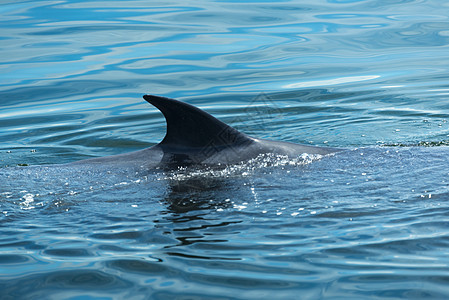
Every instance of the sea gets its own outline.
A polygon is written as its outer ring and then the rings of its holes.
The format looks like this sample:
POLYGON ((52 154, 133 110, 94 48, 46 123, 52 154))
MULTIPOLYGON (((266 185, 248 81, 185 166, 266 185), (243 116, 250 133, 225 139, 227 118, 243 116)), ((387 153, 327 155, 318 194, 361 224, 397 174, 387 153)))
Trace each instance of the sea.
POLYGON ((324 0, 282 1, 250 0, 162 1, 0 0, 0 299, 9 299, 349 299, 449 299, 449 2, 441 0, 324 0), (130 152, 157 145, 164 137, 167 127, 162 113, 142 99, 144 93, 174 98, 201 108, 227 124, 253 137, 324 147, 342 148, 338 153, 324 156, 303 154, 294 159, 272 154, 218 168, 193 166, 135 172, 121 166, 104 168, 72 168, 67 162, 130 152))

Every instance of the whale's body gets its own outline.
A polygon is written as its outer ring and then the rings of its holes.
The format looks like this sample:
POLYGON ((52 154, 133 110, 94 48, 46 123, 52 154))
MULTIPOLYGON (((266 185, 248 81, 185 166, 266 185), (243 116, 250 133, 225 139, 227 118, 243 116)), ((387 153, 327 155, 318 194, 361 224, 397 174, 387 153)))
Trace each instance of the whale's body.
POLYGON ((251 137, 229 126, 202 110, 183 102, 168 98, 150 95, 145 95, 144 99, 162 112, 166 120, 167 130, 165 137, 159 144, 149 148, 134 152, 110 156, 83 160, 68 165, 99 164, 103 165, 112 164, 116 166, 149 168, 167 168, 192 165, 205 165, 210 166, 234 164, 254 158, 262 154, 271 153, 295 158, 305 153, 325 155, 339 151, 340 149, 325 147, 318 147, 296 144, 288 142, 265 140, 251 137))

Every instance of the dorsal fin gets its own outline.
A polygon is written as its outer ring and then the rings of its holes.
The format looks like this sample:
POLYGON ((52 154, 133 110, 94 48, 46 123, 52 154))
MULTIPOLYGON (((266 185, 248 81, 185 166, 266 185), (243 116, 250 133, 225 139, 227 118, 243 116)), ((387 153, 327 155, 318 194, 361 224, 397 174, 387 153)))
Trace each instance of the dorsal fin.
POLYGON ((144 95, 143 98, 162 112, 166 120, 167 126, 167 130, 166 135, 159 145, 172 150, 189 148, 190 149, 200 149, 206 147, 223 147, 242 144, 251 142, 251 138, 224 123, 207 113, 189 104, 172 99, 158 96, 148 95, 144 95))

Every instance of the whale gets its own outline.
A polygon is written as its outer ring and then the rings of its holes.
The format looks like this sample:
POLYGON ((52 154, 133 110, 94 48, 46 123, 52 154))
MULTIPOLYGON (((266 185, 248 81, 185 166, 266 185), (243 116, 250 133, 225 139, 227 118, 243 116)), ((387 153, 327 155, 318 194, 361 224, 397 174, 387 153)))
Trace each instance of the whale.
POLYGON ((281 141, 277 141, 255 138, 241 132, 219 120, 203 110, 182 101, 154 95, 144 95, 143 98, 159 110, 165 118, 166 124, 166 135, 160 143, 148 148, 128 153, 96 158, 91 158, 69 163, 70 166, 97 165, 112 165, 116 167, 132 167, 148 169, 159 168, 175 168, 191 166, 223 166, 241 163, 265 154, 272 154, 285 156, 289 158, 296 158, 304 154, 325 156, 343 150, 339 148, 313 146, 281 141))

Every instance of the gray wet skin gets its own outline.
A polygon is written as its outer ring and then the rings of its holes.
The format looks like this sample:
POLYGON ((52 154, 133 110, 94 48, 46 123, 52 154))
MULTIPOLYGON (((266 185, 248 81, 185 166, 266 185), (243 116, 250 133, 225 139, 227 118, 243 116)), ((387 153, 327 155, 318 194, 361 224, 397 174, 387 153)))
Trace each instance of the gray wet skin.
POLYGON ((68 165, 99 164, 131 167, 158 168, 175 168, 180 166, 197 165, 213 166, 234 164, 254 158, 262 154, 271 153, 295 158, 305 153, 324 155, 340 151, 341 149, 326 147, 317 147, 278 141, 274 141, 254 138, 238 131, 198 108, 189 104, 176 100, 158 96, 146 95, 142 97, 162 112, 166 120, 167 126, 166 136, 160 143, 152 147, 129 153, 99 158, 88 159, 68 164, 68 165))

